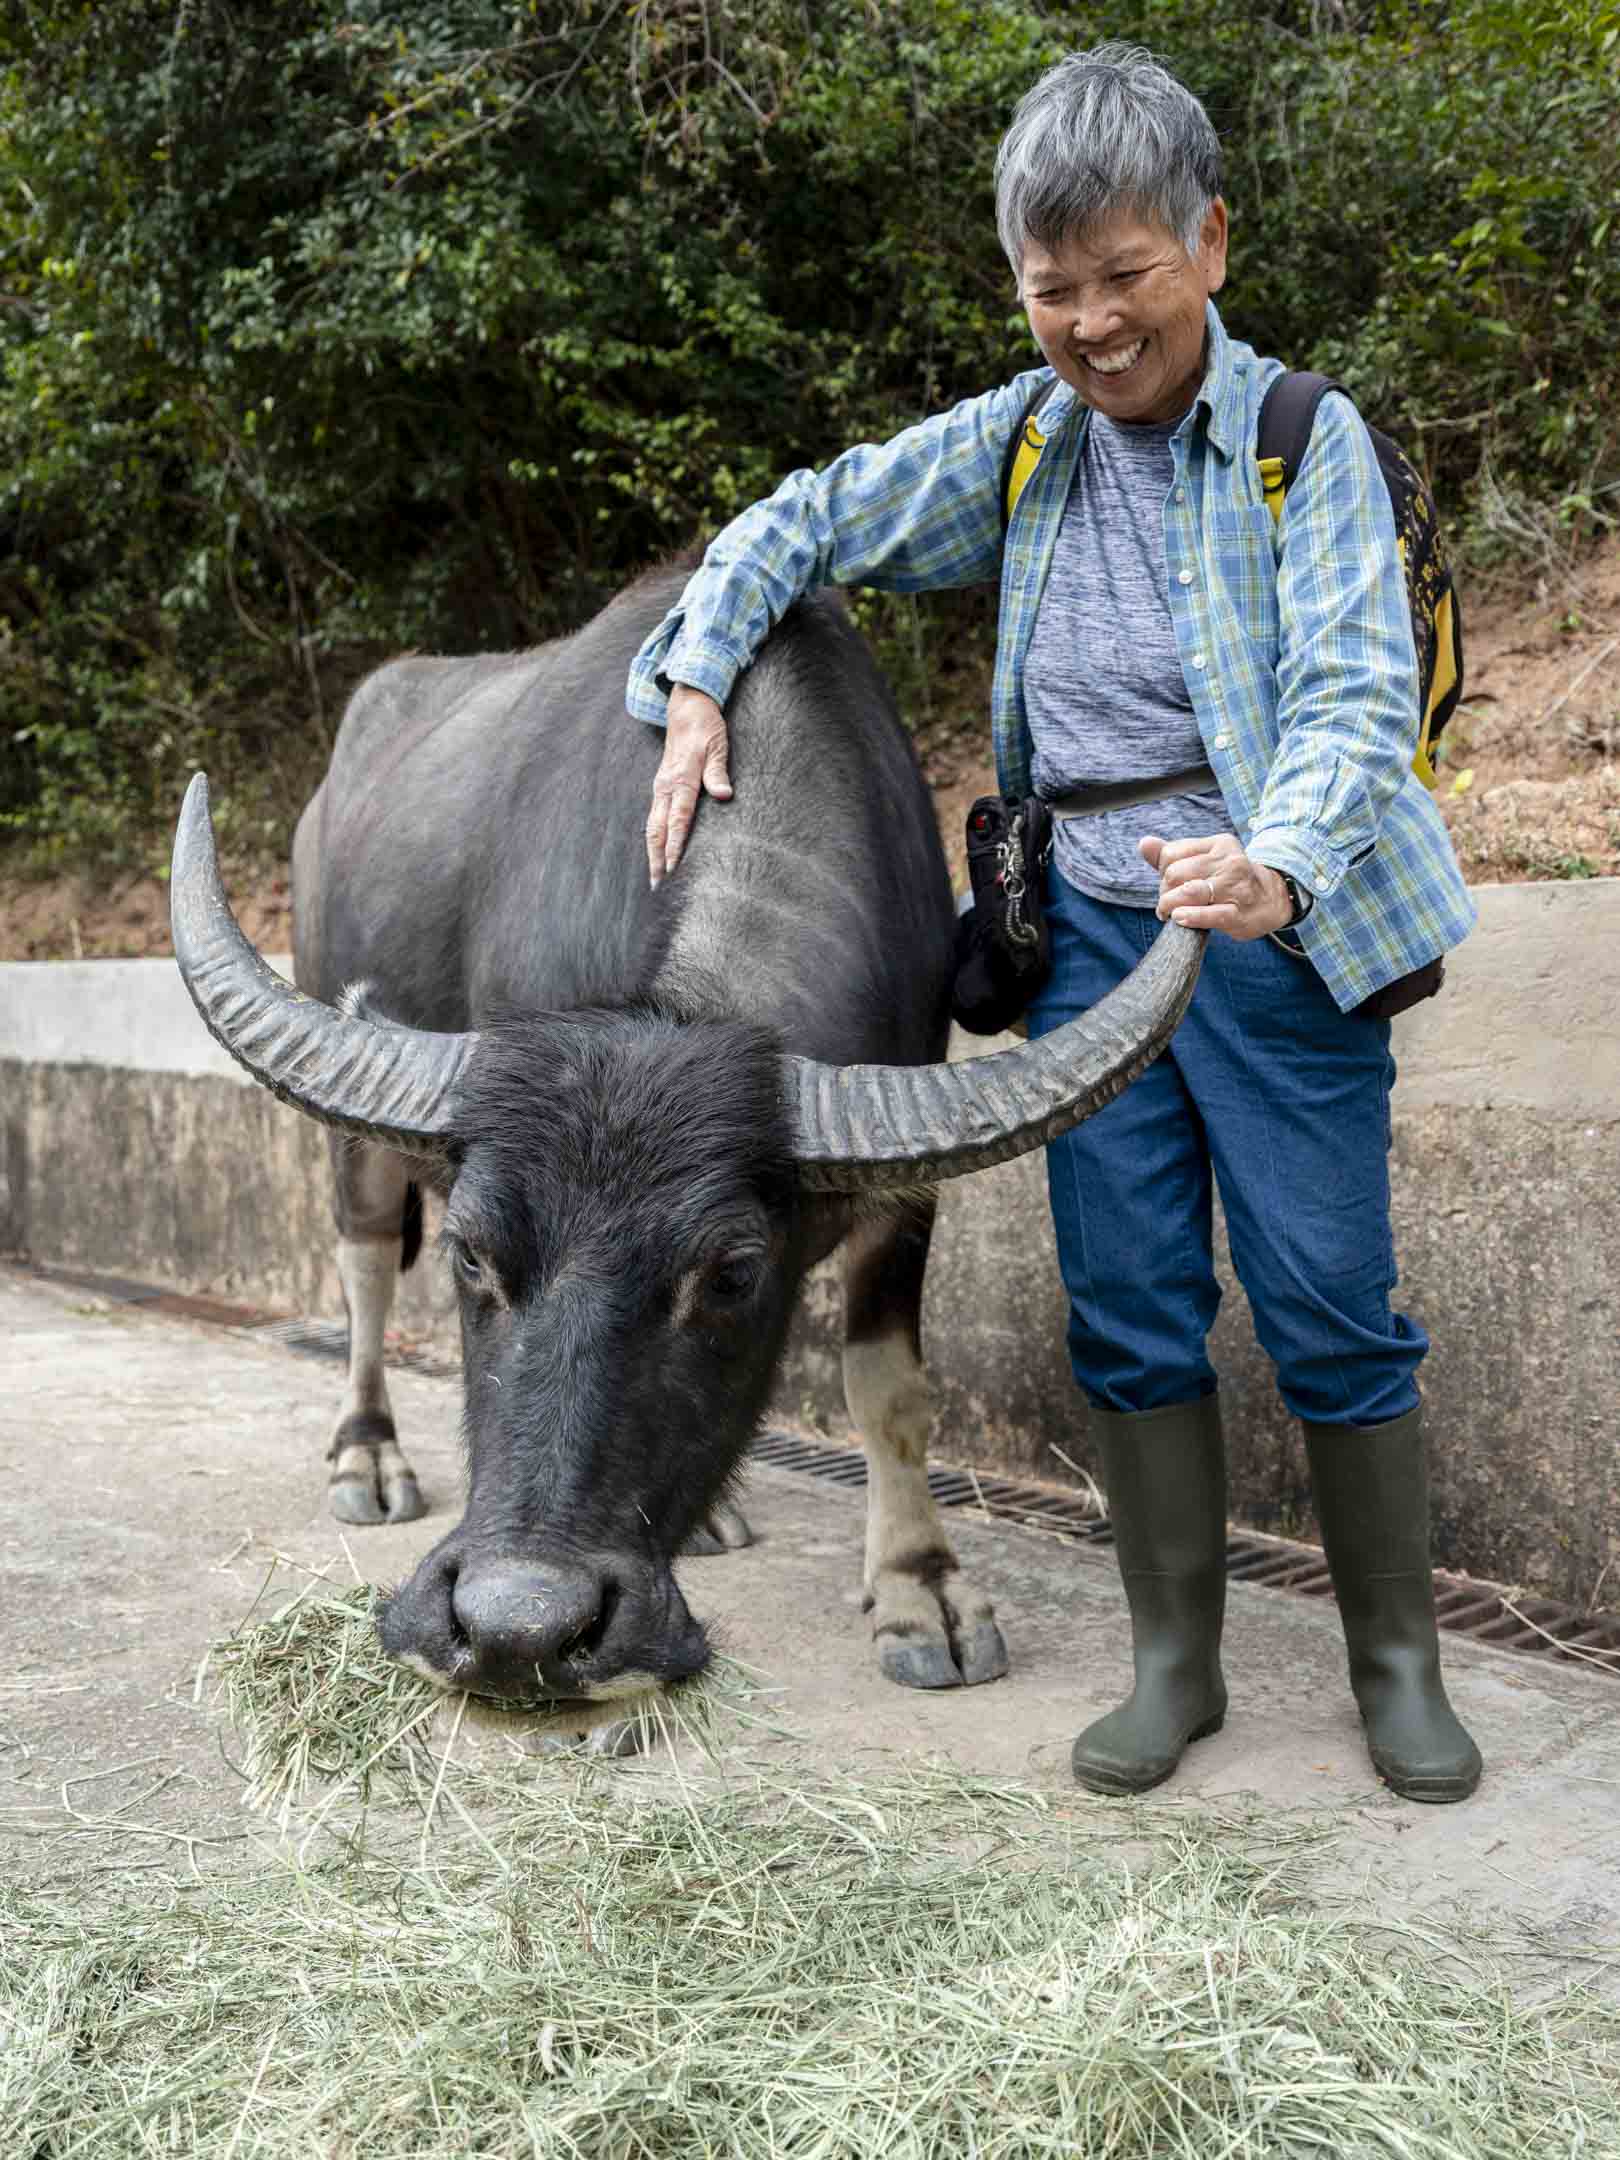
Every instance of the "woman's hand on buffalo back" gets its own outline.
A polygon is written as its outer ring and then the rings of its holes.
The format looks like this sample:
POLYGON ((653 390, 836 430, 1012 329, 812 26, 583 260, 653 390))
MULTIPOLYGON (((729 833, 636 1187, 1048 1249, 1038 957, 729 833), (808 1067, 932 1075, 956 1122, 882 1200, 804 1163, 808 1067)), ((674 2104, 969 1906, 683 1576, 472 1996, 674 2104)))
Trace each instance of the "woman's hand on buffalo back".
POLYGON ((654 783, 652 804, 645 828, 650 883, 654 889, 679 865, 702 792, 720 800, 729 800, 733 793, 728 770, 728 736, 724 713, 712 697, 692 687, 676 683, 669 694, 665 749, 654 783))

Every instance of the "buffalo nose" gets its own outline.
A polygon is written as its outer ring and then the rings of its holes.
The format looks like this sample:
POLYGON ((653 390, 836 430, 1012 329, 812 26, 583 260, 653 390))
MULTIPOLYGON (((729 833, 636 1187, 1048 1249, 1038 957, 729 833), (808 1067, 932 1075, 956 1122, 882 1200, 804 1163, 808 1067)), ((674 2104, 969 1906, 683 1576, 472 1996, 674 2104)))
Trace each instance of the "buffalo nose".
POLYGON ((458 1575, 452 1595, 453 1617, 475 1664, 478 1687, 518 1697, 579 1692, 588 1682, 580 1668, 589 1665, 603 1640, 617 1595, 607 1577, 582 1567, 496 1562, 458 1575))

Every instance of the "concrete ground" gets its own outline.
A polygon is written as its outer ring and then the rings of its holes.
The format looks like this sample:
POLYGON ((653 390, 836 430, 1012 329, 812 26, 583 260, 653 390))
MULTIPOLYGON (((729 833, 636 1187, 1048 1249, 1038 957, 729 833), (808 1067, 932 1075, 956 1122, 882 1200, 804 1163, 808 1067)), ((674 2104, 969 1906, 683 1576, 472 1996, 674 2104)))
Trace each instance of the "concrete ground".
MULTIPOLYGON (((230 1836, 240 1823, 227 1732, 192 1699, 193 1674, 208 1644, 238 1622, 263 1581, 267 1548, 350 1579, 325 1506, 323 1448, 339 1390, 338 1369, 247 1336, 148 1315, 0 1268, 0 1642, 0 1850, 29 1875, 174 1860, 169 1833, 230 1836)), ((1399 1913, 1441 1908, 1487 1923, 1506 1917, 1572 1975, 1606 1984, 1620 1974, 1620 1679, 1446 1639, 1450 1692, 1487 1759, 1481 1791, 1466 1805, 1431 1809, 1394 1800, 1371 1775, 1347 1686, 1335 1613, 1312 1601, 1233 1583, 1225 1659, 1233 1706, 1223 1733, 1196 1746, 1153 1810, 1253 1795, 1281 1809, 1331 1810, 1344 1832, 1335 1873, 1399 1913)), ((758 1469, 744 1501, 759 1541, 750 1551, 683 1563, 683 1587, 728 1650, 774 1677, 809 1762, 874 1774, 923 1756, 1069 1793, 1069 1739, 1128 1688, 1129 1628, 1111 1556, 956 1511, 947 1517, 960 1557, 992 1591, 1013 1655, 1011 1676, 987 1688, 918 1695, 881 1679, 858 1606, 863 1499, 812 1478, 758 1469)), ((402 1436, 431 1502, 424 1522, 345 1533, 361 1571, 396 1580, 459 1514, 456 1383, 400 1371, 389 1378, 402 1436)))

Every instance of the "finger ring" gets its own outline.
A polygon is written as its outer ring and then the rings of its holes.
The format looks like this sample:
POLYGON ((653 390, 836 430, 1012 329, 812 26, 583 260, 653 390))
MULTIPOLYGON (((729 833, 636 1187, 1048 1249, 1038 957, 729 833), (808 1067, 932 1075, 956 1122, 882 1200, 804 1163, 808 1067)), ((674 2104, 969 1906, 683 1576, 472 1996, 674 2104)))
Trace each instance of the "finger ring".
POLYGON ((1209 898, 1207 904, 1213 905, 1215 900, 1215 889, 1213 881, 1207 877, 1204 881, 1209 898))

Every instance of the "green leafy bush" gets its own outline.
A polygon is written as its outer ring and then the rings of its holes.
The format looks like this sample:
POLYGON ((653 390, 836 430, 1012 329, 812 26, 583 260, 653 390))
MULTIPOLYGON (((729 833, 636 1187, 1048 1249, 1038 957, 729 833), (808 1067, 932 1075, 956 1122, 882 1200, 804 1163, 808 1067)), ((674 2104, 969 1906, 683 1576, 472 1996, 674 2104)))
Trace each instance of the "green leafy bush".
MULTIPOLYGON (((1606 330, 1620 300, 1615 7, 1590 0, 1428 0, 1361 6, 1346 0, 1135 0, 1122 10, 910 0, 345 0, 24 0, 0 32, 0 819, 38 843, 82 850, 143 846, 167 824, 185 767, 206 758, 248 836, 278 833, 320 764, 348 684, 390 648, 511 646, 573 626, 638 566, 720 522, 782 475, 1008 376, 1032 353, 994 236, 989 170, 1013 101, 1047 60, 1105 33, 1148 41, 1204 95, 1227 141, 1237 244, 1225 313, 1236 332, 1297 362, 1330 366, 1422 456, 1455 513, 1485 474, 1589 522, 1612 504, 1618 368, 1606 330)), ((914 709, 926 709, 943 658, 983 647, 990 614, 983 597, 865 607, 914 709)))

